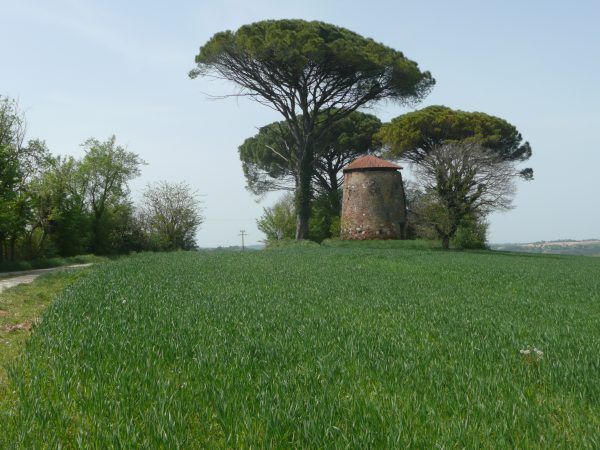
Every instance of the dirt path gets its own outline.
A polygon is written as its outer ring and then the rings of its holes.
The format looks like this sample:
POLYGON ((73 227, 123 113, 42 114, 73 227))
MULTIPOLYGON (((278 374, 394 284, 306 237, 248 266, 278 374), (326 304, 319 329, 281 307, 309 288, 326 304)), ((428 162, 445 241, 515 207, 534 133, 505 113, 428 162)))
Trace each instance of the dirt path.
POLYGON ((66 270, 91 266, 91 262, 86 264, 79 264, 43 269, 39 269, 30 271, 12 272, 4 273, 0 274, 0 293, 5 290, 20 284, 27 284, 32 282, 41 275, 48 272, 66 270))

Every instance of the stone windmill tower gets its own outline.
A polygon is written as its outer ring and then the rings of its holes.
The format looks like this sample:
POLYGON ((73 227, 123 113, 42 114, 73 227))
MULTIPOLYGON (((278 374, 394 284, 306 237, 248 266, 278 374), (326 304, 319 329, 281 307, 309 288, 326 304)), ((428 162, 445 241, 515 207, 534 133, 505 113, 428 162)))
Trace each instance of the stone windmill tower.
POLYGON ((341 229, 341 238, 347 240, 404 239, 404 230, 406 219, 406 211, 405 198, 401 173, 399 172, 400 166, 371 155, 367 155, 358 158, 344 168, 344 188, 342 204, 341 229))

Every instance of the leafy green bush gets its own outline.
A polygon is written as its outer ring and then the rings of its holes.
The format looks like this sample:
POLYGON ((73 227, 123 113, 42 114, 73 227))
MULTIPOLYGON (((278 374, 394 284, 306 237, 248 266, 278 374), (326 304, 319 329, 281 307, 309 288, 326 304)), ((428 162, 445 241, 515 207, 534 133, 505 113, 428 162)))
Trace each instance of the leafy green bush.
POLYGON ((487 233, 488 225, 485 221, 470 217, 464 220, 458 228, 454 237, 451 241, 451 245, 455 248, 462 249, 488 249, 487 240, 487 233))

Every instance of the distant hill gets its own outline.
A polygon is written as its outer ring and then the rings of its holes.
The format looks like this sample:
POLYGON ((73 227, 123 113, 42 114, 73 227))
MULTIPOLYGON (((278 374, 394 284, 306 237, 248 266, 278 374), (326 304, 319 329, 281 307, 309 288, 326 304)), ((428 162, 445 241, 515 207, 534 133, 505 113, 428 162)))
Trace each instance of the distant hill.
POLYGON ((525 243, 492 244, 491 248, 496 250, 536 253, 567 254, 572 255, 595 256, 600 257, 600 239, 589 239, 580 241, 574 240, 540 241, 541 242, 525 243))

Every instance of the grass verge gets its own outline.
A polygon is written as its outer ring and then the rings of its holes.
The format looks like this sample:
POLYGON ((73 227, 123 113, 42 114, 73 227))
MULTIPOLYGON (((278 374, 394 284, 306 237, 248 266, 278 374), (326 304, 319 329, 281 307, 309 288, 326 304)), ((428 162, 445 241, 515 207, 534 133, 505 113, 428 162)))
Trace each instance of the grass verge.
MULTIPOLYGON (((30 334, 30 325, 35 328, 39 322, 43 312, 55 296, 77 280, 83 277, 88 273, 87 269, 75 270, 44 274, 30 284, 22 284, 0 293, 0 423, 6 423, 6 418, 13 414, 16 399, 16 395, 8 380, 7 368, 17 363, 24 351, 26 342, 30 334), (9 332, 14 325, 21 325, 21 327, 9 332)), ((10 448, 4 445, 2 441, 4 433, 0 434, 0 448, 10 448)))

